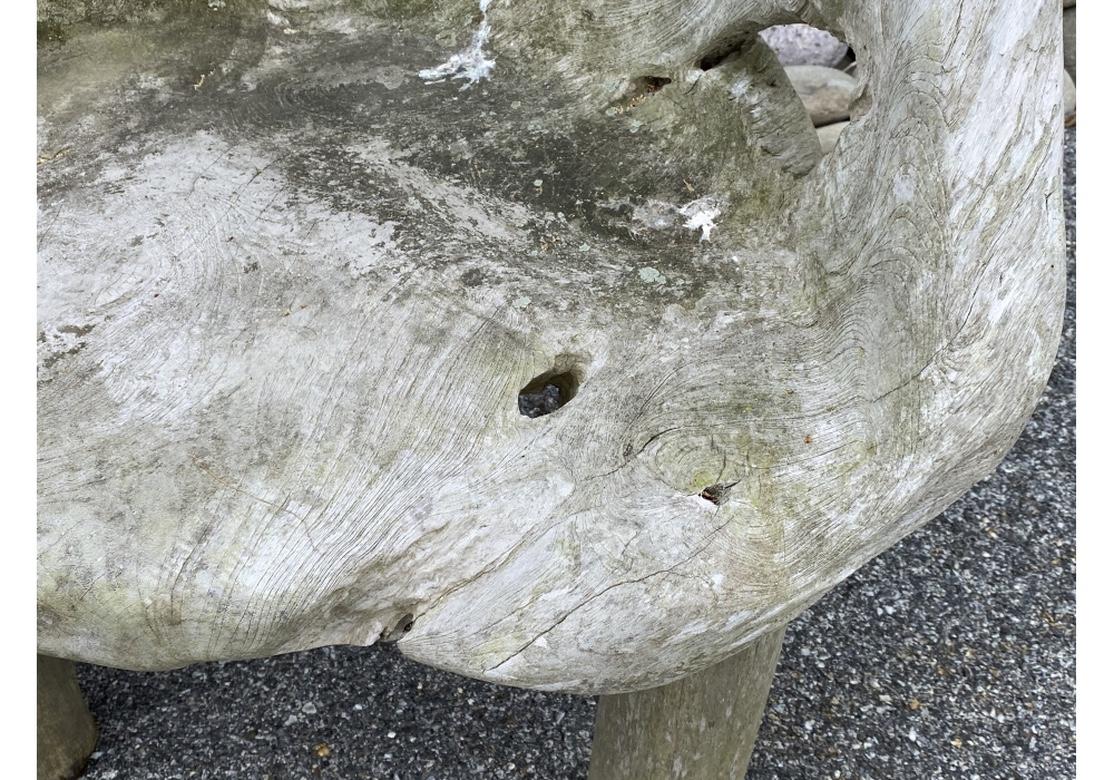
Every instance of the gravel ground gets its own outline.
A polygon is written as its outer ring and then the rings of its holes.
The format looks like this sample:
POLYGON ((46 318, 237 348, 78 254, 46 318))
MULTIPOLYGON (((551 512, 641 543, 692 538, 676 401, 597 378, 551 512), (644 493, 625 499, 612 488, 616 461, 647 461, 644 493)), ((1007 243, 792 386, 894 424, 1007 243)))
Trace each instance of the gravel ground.
MULTIPOLYGON (((860 570, 790 626, 749 778, 1064 778, 1075 777, 1075 529, 1074 130, 1067 131, 1065 188, 1071 280, 1063 343, 1046 394, 1020 440, 997 471, 938 518, 860 570)), ((562 780, 586 776, 595 705, 593 699, 528 692, 473 681, 414 664, 390 649, 337 647, 249 662, 203 664, 167 673, 133 673, 88 665, 78 671, 102 733, 85 777, 91 780, 199 778, 379 778, 395 780, 532 777, 562 780)))

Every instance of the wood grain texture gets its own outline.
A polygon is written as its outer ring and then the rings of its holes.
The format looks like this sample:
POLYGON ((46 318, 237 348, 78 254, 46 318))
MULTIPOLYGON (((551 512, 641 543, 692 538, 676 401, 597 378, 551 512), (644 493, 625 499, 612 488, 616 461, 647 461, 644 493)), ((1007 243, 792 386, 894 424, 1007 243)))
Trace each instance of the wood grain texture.
POLYGON ((761 722, 785 632, 783 627, 759 637, 736 654, 703 671, 658 688, 600 697, 588 780, 743 780, 761 722))
POLYGON ((472 2, 307 3, 265 13, 255 5, 165 14, 159 21, 87 29, 39 46, 39 650, 55 655, 142 670, 390 638, 415 660, 488 680, 545 689, 608 693, 657 686, 712 665, 789 620, 858 567, 936 514, 997 465, 1036 403, 1053 361, 1064 303, 1059 6, 1053 3, 726 2, 490 3, 489 79, 430 82, 419 77, 473 42, 482 15, 472 2), (831 29, 853 45, 866 88, 835 151, 824 157, 798 98, 756 31, 799 19, 831 29), (577 397, 555 413, 531 420, 517 413, 517 393, 534 378, 559 368, 581 376, 577 397), (700 496, 718 484, 718 504, 700 496))

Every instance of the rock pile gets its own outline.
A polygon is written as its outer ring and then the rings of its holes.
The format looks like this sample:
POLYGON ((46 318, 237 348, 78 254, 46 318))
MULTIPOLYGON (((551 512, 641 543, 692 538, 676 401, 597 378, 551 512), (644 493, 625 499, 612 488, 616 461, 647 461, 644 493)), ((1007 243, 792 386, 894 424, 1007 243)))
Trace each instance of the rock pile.
MULTIPOLYGON (((803 23, 770 27, 759 34, 776 54, 817 131, 822 150, 826 155, 834 148, 840 134, 851 118, 851 106, 860 94, 854 51, 830 33, 803 23)), ((1066 124, 1074 126, 1076 109, 1075 64, 1075 0, 1063 0, 1064 72, 1064 115, 1066 124)))

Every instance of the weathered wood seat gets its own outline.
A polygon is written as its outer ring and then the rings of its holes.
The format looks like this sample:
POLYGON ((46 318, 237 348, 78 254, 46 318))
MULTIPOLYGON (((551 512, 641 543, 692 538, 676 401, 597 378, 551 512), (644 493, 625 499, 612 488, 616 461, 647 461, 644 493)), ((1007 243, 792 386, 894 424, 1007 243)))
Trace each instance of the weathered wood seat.
POLYGON ((931 2, 734 2, 484 3, 447 0, 437 3, 291 3, 187 9, 105 26, 71 25, 40 45, 39 652, 132 669, 164 669, 204 660, 255 657, 329 644, 395 641, 408 657, 477 678, 542 689, 615 693, 660 686, 721 661, 779 628, 852 571, 942 509, 997 464, 1034 406, 1052 364, 1063 302, 1058 8, 977 1, 946 10, 931 2), (826 158, 785 74, 756 32, 797 18, 835 31, 855 48, 864 89, 835 151, 826 158))

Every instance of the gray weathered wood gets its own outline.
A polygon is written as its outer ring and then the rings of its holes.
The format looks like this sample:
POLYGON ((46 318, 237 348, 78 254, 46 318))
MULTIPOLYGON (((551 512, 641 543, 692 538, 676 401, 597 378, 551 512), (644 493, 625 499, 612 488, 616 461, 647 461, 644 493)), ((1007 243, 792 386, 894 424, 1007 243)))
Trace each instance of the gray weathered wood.
POLYGON ((78 775, 95 746, 97 735, 96 726, 79 689, 73 662, 40 654, 37 659, 37 780, 70 780, 78 775))
POLYGON ((871 558, 932 517, 997 465, 1035 406, 1055 356, 1063 298, 1059 3, 911 0, 616 0, 602 3, 396 0, 171 6, 124 23, 65 28, 39 45, 39 650, 54 655, 143 670, 392 638, 409 658, 487 680, 542 689, 616 693, 661 685, 720 661, 789 620, 871 558), (835 150, 826 156, 783 70, 756 32, 798 20, 827 28, 854 47, 864 92, 835 150), (518 392, 549 372, 563 373, 577 394, 555 413, 531 419, 519 413, 518 392))
POLYGON ((1064 68, 1075 82, 1076 76, 1076 10, 1074 6, 1064 9, 1062 25, 1064 68))
POLYGON ((665 686, 626 694, 604 695, 599 700, 589 780, 741 780, 744 776, 760 725, 784 635, 783 627, 760 637, 734 655, 711 667, 665 686))

